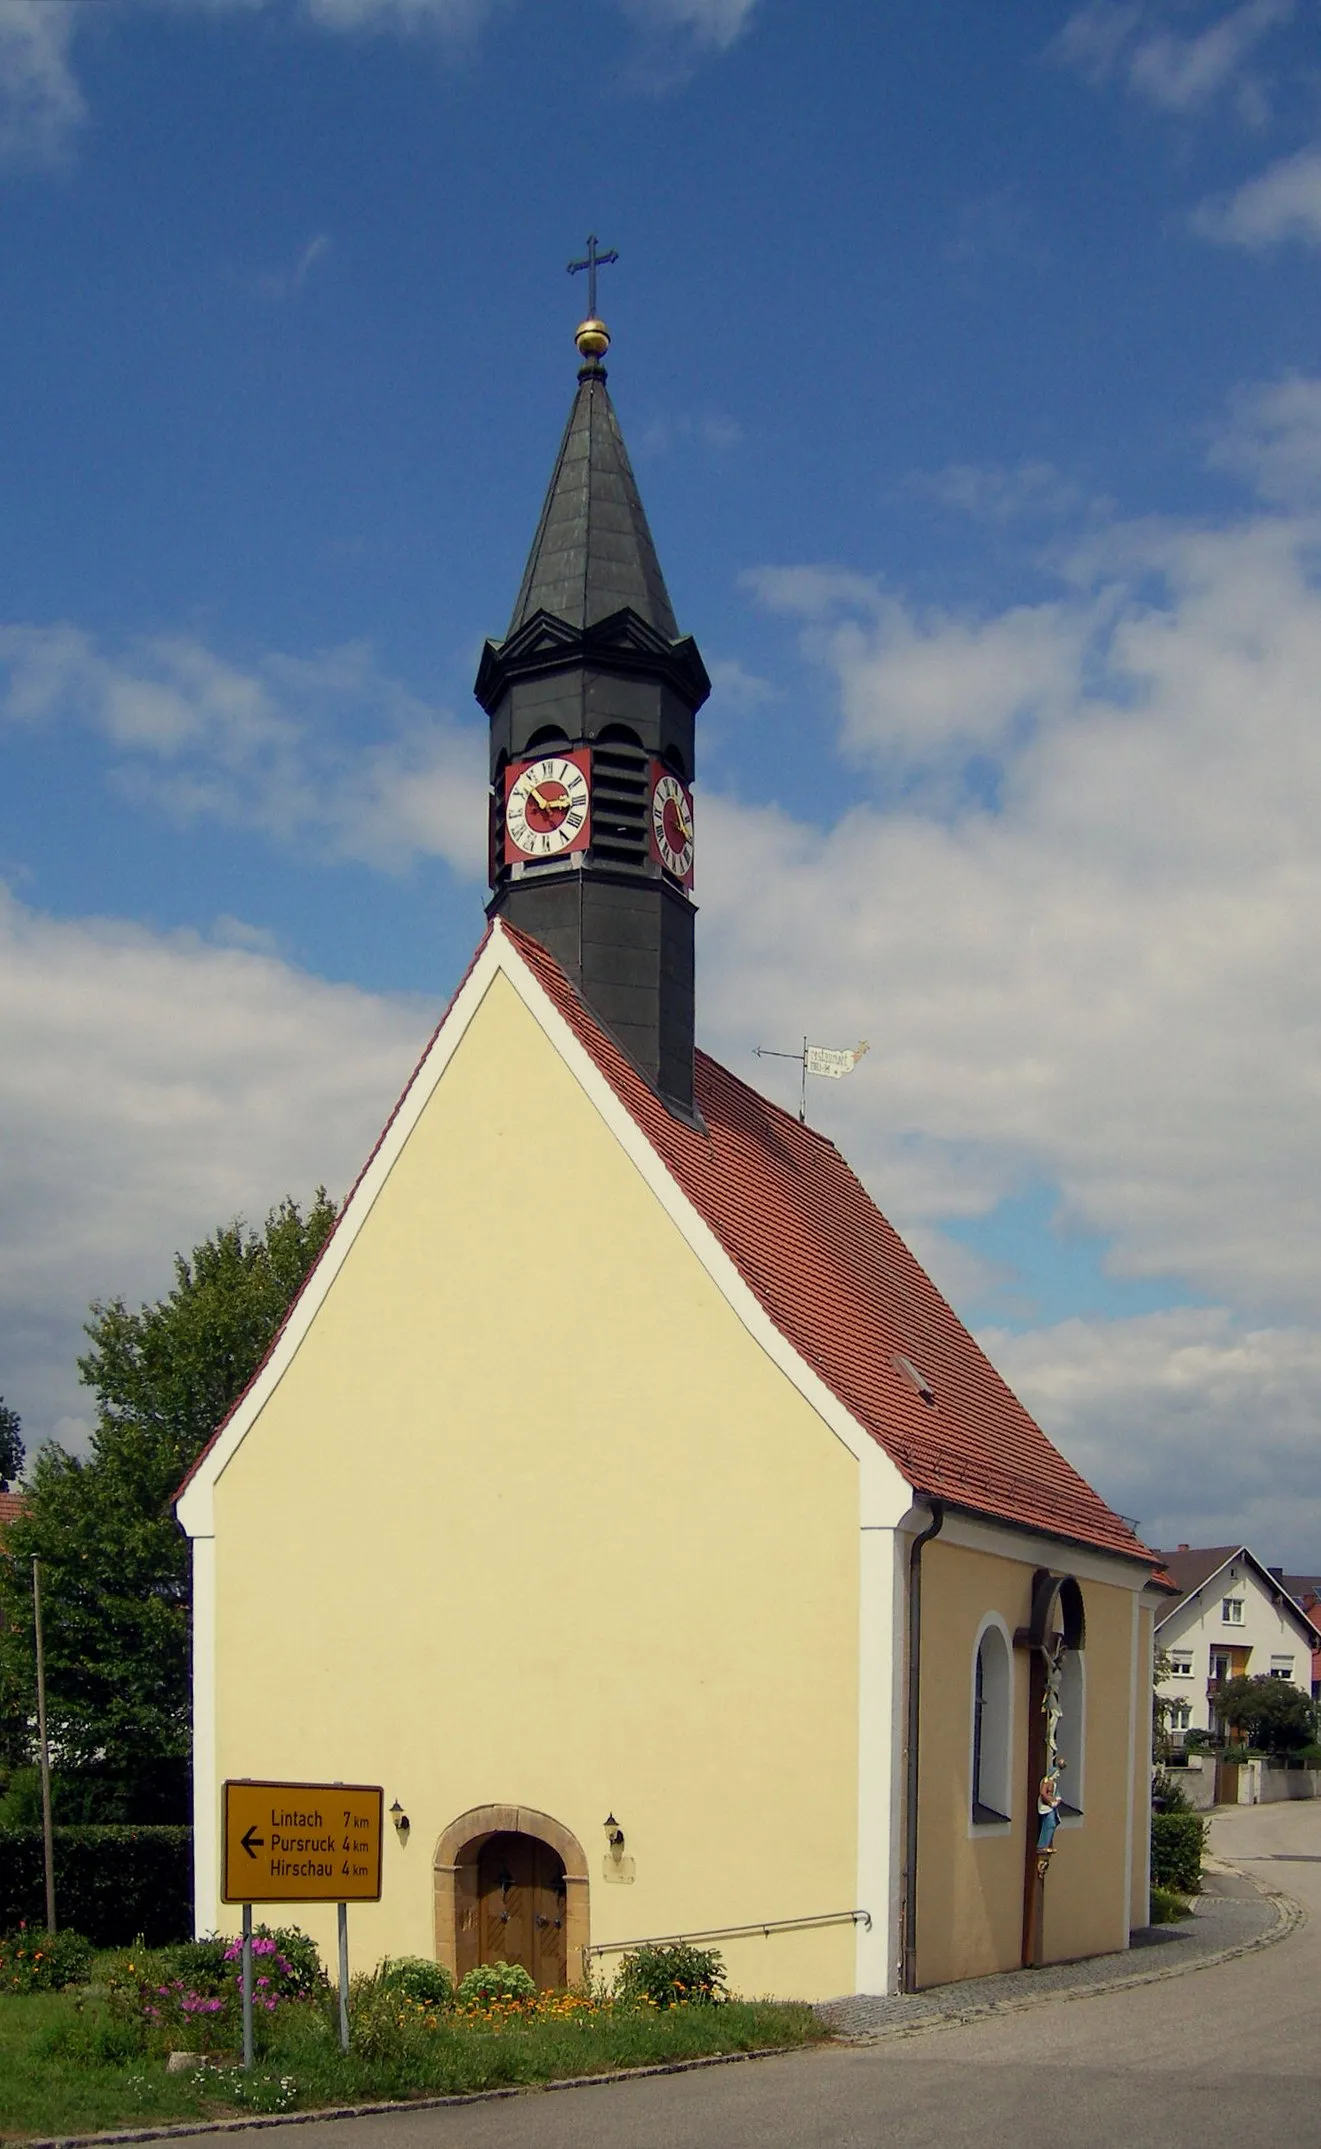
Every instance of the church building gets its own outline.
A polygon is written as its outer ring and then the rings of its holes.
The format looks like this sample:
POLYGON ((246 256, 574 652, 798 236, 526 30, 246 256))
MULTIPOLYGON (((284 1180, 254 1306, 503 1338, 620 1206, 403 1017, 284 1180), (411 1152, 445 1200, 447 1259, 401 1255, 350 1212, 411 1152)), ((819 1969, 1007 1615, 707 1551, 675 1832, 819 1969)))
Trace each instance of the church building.
MULTIPOLYGON (((1124 1948, 1147 1914, 1153 1557, 1019 1404, 834 1146, 694 1046, 695 719, 710 686, 697 645, 677 624, 606 384, 607 334, 594 309, 578 332, 578 386, 507 634, 485 646, 475 689, 490 722, 490 898, 486 933, 265 1363, 182 1487, 176 1508, 193 1556, 196 1929, 234 1930, 238 1913, 220 1900, 220 1784, 230 1778, 382 1784, 388 1809, 382 1899, 351 1911, 355 1963, 414 1953, 463 1971, 483 1960, 522 1961, 544 1987, 611 1970, 626 1944, 685 1935, 721 1950, 735 1992, 805 1998, 887 1992, 1124 1948)), ((333 1961, 334 1907, 301 1914, 333 1961)))

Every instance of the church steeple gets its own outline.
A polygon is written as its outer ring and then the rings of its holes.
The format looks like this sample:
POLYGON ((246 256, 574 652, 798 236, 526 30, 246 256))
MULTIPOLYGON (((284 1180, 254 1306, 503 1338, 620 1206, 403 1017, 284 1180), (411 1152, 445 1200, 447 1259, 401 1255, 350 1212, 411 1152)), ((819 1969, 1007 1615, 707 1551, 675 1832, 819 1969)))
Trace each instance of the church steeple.
POLYGON ((694 640, 680 635, 606 383, 604 356, 611 338, 595 307, 597 246, 588 244, 589 310, 575 337, 582 361, 578 385, 508 632, 484 648, 475 690, 491 721, 492 842, 490 915, 503 915, 546 946, 639 1069, 673 1108, 691 1113, 694 1002, 691 796, 695 715, 711 688, 694 640))

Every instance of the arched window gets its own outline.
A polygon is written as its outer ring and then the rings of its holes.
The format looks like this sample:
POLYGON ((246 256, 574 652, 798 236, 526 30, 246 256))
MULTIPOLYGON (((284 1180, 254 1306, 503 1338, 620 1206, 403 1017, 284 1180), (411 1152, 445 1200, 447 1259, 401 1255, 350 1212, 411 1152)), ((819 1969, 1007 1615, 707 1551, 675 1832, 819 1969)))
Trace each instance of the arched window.
POLYGON ((1081 1817, 1084 1808, 1085 1720, 1086 1689, 1084 1652, 1068 1648, 1063 1655, 1060 1684, 1061 1717, 1058 1729, 1057 1750, 1063 1764, 1059 1780, 1060 1812, 1062 1820, 1081 1817))
POLYGON ((986 1615, 976 1639, 973 1661, 971 1747, 971 1822, 974 1827, 1002 1828, 1009 1824, 1012 1810, 1012 1659, 1008 1631, 997 1615, 986 1615))
POLYGON ((548 724, 540 727, 531 734, 523 751, 529 753, 554 746, 568 746, 568 734, 558 725, 548 724))

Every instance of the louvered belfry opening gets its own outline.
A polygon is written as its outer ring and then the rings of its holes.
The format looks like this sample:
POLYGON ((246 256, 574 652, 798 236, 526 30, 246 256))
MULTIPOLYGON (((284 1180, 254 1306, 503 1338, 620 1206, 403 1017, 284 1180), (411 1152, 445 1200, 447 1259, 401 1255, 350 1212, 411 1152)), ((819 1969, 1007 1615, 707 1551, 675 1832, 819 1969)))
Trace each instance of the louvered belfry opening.
POLYGON ((490 721, 492 916, 502 915, 548 948, 596 1015, 671 1109, 693 1113, 694 901, 654 838, 653 804, 658 773, 692 786, 695 716, 711 687, 694 640, 680 635, 606 383, 605 368, 592 359, 579 371, 578 386, 507 635, 485 646, 475 688, 490 721), (581 771, 589 786, 588 822, 577 845, 548 855, 521 855, 505 790, 522 775, 553 760, 581 771))

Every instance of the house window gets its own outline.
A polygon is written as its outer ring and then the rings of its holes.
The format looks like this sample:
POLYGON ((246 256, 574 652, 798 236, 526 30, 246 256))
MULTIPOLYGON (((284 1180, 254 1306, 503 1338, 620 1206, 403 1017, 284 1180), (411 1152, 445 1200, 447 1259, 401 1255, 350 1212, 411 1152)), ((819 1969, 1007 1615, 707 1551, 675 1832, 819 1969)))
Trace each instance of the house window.
POLYGON ((1193 1660, 1191 1651, 1171 1651, 1169 1657, 1169 1677, 1190 1678, 1193 1674, 1193 1660))
POLYGON ((1292 1681, 1294 1660, 1292 1656, 1280 1655, 1272 1655, 1270 1663, 1270 1674, 1272 1678, 1288 1681, 1292 1681))
POLYGON ((974 1826, 1007 1826, 1011 1811, 1012 1697, 1012 1662, 1007 1629, 991 1614, 977 1636, 973 1661, 971 1747, 971 1819, 974 1826))
POLYGON ((1186 1701, 1175 1701, 1168 1706, 1168 1724, 1171 1731, 1177 1733, 1186 1733, 1191 1724, 1191 1704, 1186 1701))
POLYGON ((1230 1656, 1224 1653, 1212 1652, 1211 1657, 1211 1679, 1214 1684, 1227 1681, 1230 1675, 1230 1656))
POLYGON ((1228 1597, 1222 1600, 1222 1619, 1225 1624, 1236 1626, 1242 1626, 1244 1618, 1244 1599, 1235 1597, 1228 1597))

